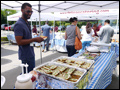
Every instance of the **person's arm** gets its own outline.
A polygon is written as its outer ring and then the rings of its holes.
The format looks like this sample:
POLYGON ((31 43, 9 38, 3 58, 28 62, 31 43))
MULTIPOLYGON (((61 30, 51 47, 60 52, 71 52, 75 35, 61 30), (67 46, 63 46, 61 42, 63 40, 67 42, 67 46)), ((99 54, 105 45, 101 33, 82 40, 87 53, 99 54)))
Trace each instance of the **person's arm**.
POLYGON ((103 27, 101 27, 99 31, 96 32, 98 36, 101 36, 103 32, 103 27))
POLYGON ((51 27, 49 29, 51 30, 49 30, 51 34, 52 32, 51 27))
POLYGON ((23 34, 24 30, 22 27, 22 24, 19 23, 15 25, 14 28, 15 38, 18 45, 26 45, 31 43, 32 42, 40 42, 44 40, 43 38, 39 37, 34 38, 30 39, 23 39, 24 32, 23 34))
POLYGON ((41 33, 43 33, 43 29, 42 27, 41 33))
POLYGON ((95 35, 93 28, 92 31, 92 37, 96 36, 95 35))
POLYGON ((94 37, 96 35, 94 34, 91 36, 94 37))
POLYGON ((37 33, 37 27, 36 29, 36 35, 37 33))
POLYGON ((112 38, 114 34, 114 28, 111 35, 112 38))
POLYGON ((33 38, 31 39, 23 39, 22 40, 23 36, 15 36, 16 41, 18 45, 26 45, 31 43, 32 42, 42 42, 44 39, 40 37, 33 38))
POLYGON ((78 27, 77 28, 77 34, 79 39, 81 40, 82 38, 81 33, 78 27))
POLYGON ((67 40, 67 34, 65 30, 65 40, 67 40))
POLYGON ((52 33, 51 29, 50 32, 51 33, 52 33))

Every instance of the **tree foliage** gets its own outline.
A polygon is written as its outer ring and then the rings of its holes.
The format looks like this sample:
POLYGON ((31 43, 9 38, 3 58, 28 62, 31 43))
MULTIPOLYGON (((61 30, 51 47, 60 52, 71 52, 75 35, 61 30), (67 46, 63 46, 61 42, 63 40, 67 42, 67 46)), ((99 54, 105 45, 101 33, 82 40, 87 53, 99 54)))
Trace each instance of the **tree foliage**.
MULTIPOLYGON (((17 11, 15 10, 5 9, 1 9, 1 24, 7 24, 7 16, 17 13, 17 11)), ((13 21, 9 21, 9 24, 13 24, 14 22, 13 21)))

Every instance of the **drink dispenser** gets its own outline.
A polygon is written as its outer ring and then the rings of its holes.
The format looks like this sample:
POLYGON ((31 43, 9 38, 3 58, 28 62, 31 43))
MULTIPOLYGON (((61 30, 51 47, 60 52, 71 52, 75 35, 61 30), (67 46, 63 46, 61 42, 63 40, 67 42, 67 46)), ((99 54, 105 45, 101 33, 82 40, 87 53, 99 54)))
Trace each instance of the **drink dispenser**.
POLYGON ((17 81, 15 83, 15 89, 33 89, 32 84, 32 79, 31 81, 32 75, 28 73, 27 74, 27 69, 28 65, 26 64, 27 65, 22 64, 20 65, 22 69, 22 74, 18 76, 17 77, 17 81), (25 65, 26 69, 26 74, 24 74, 24 69, 23 69, 25 65))

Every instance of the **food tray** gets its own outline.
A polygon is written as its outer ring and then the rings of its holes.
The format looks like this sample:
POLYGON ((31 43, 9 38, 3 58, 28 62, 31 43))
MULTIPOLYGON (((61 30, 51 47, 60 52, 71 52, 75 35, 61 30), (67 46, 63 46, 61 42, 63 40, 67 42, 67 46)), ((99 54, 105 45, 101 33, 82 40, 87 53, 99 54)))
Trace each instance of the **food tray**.
POLYGON ((100 53, 93 53, 87 52, 88 55, 83 55, 86 53, 84 53, 77 57, 82 59, 95 60, 99 55, 100 57, 100 53), (92 56, 90 55, 94 55, 93 54, 97 56, 92 56), (90 57, 91 57, 91 58, 87 58, 90 57), (93 57, 94 58, 92 58, 92 57, 93 57))
MULTIPOLYGON (((70 60, 81 61, 87 62, 92 64, 85 70, 88 70, 93 66, 95 61, 93 60, 82 59, 70 57, 64 56, 62 56, 57 58, 53 60, 52 61, 52 62, 57 63, 59 62, 55 62, 59 60, 57 59, 62 59, 66 58, 70 60)), ((69 66, 79 68, 81 67, 74 66, 68 65, 70 64, 62 63, 58 63, 62 65, 69 66)), ((82 67, 82 69, 83 69, 83 68, 82 67)))
POLYGON ((34 68, 34 72, 35 71, 38 73, 45 75, 49 77, 51 77, 55 79, 69 83, 75 84, 76 85, 81 79, 85 74, 86 76, 87 71, 85 69, 77 68, 69 66, 66 66, 69 68, 73 68, 84 73, 83 74, 76 82, 74 82, 62 79, 58 77, 56 77, 52 75, 44 73, 41 72, 37 70, 39 68, 46 65, 54 65, 66 67, 65 65, 58 64, 58 63, 51 62, 47 62, 39 66, 34 68))

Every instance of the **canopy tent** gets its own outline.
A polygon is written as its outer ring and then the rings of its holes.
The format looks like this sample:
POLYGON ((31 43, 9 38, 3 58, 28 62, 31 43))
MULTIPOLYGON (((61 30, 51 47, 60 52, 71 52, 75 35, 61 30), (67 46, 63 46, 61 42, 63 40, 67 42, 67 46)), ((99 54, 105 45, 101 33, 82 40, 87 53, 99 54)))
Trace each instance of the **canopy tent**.
POLYGON ((80 20, 98 20, 113 19, 117 19, 117 17, 119 14, 119 9, 102 9, 98 10, 84 10, 74 11, 60 12, 55 12, 54 15, 57 16, 61 16, 62 17, 63 16, 67 18, 68 19, 71 17, 77 17, 79 21, 80 20))
MULTIPOLYGON (((57 21, 60 21, 62 19, 60 17, 56 17, 51 13, 41 13, 41 17, 40 20, 43 21, 55 21, 53 20, 57 21)), ((22 16, 22 12, 18 12, 18 13, 11 15, 7 16, 7 21, 16 21, 22 16)), ((32 14, 30 19, 27 20, 30 21, 33 20, 31 21, 36 21, 36 19, 39 20, 39 14, 35 12, 35 13, 32 14)))
MULTIPOLYGON (((87 10, 102 9, 119 9, 119 1, 1 1, 1 8, 4 9, 10 9, 19 10, 21 9, 21 5, 26 2, 30 3, 32 6, 32 10, 38 12, 39 12, 39 28, 40 26, 40 13, 43 12, 61 12, 72 11, 83 10, 87 10)), ((41 63, 42 61, 42 53, 41 55, 41 63)), ((41 51, 41 48, 40 49, 41 51)))
POLYGON ((119 7, 119 1, 5 1, 1 1, 1 7, 7 9, 9 9, 20 10, 21 6, 21 4, 25 3, 26 2, 30 3, 32 5, 32 9, 35 11, 40 12, 56 12, 71 11, 83 10, 87 10, 102 9, 118 9, 119 7), (38 7, 38 6, 40 6, 40 11, 38 7), (40 2, 40 4, 38 3, 40 2))
MULTIPOLYGON (((117 19, 117 17, 119 14, 119 10, 117 9, 104 9, 100 10, 85 10, 77 11, 73 11, 69 12, 71 11, 65 12, 55 12, 54 14, 50 13, 41 13, 41 17, 40 20, 43 21, 48 21, 46 20, 50 21, 54 21, 52 20, 58 21, 63 20, 61 21, 65 20, 63 21, 68 21, 70 17, 77 17, 79 21, 80 20, 98 20, 113 19, 117 19)), ((18 13, 8 16, 7 15, 7 20, 10 21, 17 21, 22 14, 23 13, 19 12, 18 13)), ((36 12, 32 14, 30 19, 27 21, 33 20, 31 21, 36 21, 36 18, 38 21, 39 17, 38 12, 37 14, 36 12)))

